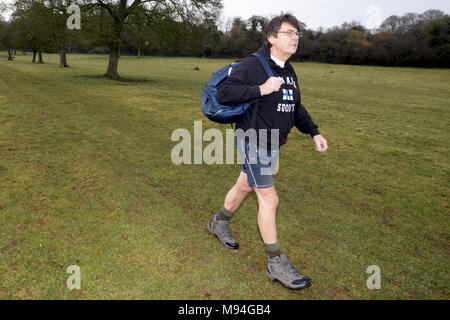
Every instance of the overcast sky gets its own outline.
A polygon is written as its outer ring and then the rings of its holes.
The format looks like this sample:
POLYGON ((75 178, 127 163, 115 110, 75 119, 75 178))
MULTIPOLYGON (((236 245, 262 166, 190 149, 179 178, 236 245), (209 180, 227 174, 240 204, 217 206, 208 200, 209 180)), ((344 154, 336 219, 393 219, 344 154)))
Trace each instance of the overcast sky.
MULTIPOLYGON (((223 0, 224 6, 222 20, 222 28, 224 28, 226 22, 234 17, 240 17, 246 20, 253 15, 258 15, 267 16, 276 15, 282 12, 291 12, 301 21, 307 24, 307 28, 316 30, 320 27, 327 28, 334 26, 340 26, 342 23, 356 21, 371 29, 379 26, 383 20, 392 15, 402 15, 408 12, 422 13, 427 10, 432 9, 437 9, 443 11, 447 14, 450 14, 450 0, 223 0)), ((5 0, 10 3, 15 0, 5 0)))
POLYGON ((307 28, 316 30, 320 27, 327 28, 334 26, 339 26, 345 22, 357 21, 370 28, 378 27, 384 19, 392 15, 402 15, 408 12, 422 13, 427 10, 432 9, 438 9, 450 15, 450 0, 223 0, 224 7, 222 19, 226 22, 227 18, 238 17, 247 19, 253 15, 261 15, 265 16, 276 15, 283 11, 293 13, 298 19, 306 24, 307 28))

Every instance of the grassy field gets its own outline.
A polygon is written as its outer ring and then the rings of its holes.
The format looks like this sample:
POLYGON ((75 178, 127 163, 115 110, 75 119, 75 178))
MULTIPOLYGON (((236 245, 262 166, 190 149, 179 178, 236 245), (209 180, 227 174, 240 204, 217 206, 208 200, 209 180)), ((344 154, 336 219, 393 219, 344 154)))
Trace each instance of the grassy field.
POLYGON ((44 55, 45 65, 31 64, 31 55, 19 56, 12 62, 0 59, 0 299, 450 299, 449 248, 449 128, 450 70, 434 69, 391 68, 303 63, 294 63, 302 90, 303 102, 329 143, 327 154, 316 153, 311 138, 293 129, 281 153, 279 173, 274 178, 280 200, 277 221, 280 247, 301 271, 312 278, 312 288, 293 292, 265 276, 266 255, 257 226, 257 201, 254 193, 250 195, 233 219, 233 232, 240 245, 238 252, 225 248, 205 229, 212 213, 220 208, 227 192, 239 174, 239 165, 174 165, 171 160, 171 150, 177 143, 169 139, 176 128, 184 128, 193 133, 194 121, 203 120, 203 128, 230 128, 209 122, 200 111, 200 92, 211 73, 231 61, 189 58, 121 57, 118 73, 130 81, 109 82, 99 77, 106 69, 107 57, 102 55, 68 55, 69 69, 59 69, 57 55, 44 55), (81 268, 81 290, 71 290, 66 288, 67 268, 72 264, 81 268), (381 272, 381 290, 369 290, 366 285, 370 265, 379 265, 381 272))

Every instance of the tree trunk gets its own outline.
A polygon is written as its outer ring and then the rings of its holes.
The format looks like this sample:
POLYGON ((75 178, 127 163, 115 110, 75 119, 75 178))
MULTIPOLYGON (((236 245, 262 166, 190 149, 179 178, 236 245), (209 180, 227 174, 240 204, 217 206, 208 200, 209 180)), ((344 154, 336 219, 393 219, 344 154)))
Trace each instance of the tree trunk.
POLYGON ((34 50, 33 51, 33 57, 32 62, 35 63, 36 61, 36 52, 38 51, 34 50))
POLYGON ((45 63, 43 62, 42 53, 40 49, 39 48, 38 51, 38 63, 43 64, 41 63, 45 63))
POLYGON ((66 51, 64 46, 60 46, 59 54, 60 58, 60 67, 62 68, 69 67, 67 63, 66 52, 66 51))
POLYGON ((141 48, 142 47, 138 46, 138 53, 137 57, 140 58, 141 56, 141 48))
POLYGON ((109 47, 110 52, 109 57, 109 62, 107 71, 104 75, 105 78, 111 80, 119 80, 120 78, 118 71, 119 50, 119 44, 111 44, 109 47))
POLYGON ((13 61, 12 52, 11 48, 8 48, 8 61, 13 61))

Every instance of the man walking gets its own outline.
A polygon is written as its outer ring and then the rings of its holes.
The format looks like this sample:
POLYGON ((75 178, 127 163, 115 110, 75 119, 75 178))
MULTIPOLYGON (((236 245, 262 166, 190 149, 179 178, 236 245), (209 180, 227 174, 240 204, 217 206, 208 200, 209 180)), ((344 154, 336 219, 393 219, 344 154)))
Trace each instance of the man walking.
POLYGON ((293 15, 285 14, 271 20, 264 28, 265 44, 256 52, 265 57, 274 75, 267 79, 267 75, 259 60, 254 56, 247 57, 220 86, 216 97, 219 104, 234 105, 246 102, 251 104, 245 115, 236 124, 236 141, 239 153, 244 161, 240 175, 235 185, 231 188, 226 196, 224 204, 219 213, 214 215, 208 226, 208 230, 213 234, 228 248, 238 249, 239 245, 232 237, 230 226, 231 218, 248 194, 254 189, 257 196, 259 209, 258 214, 258 225, 268 256, 267 274, 273 280, 277 280, 290 289, 300 289, 310 286, 311 280, 299 272, 288 260, 285 254, 282 254, 277 240, 276 221, 276 212, 279 202, 271 172, 278 159, 279 147, 286 143, 288 134, 294 125, 303 133, 311 135, 319 152, 325 152, 328 148, 327 141, 323 138, 306 110, 302 105, 296 74, 288 59, 296 52, 300 35, 298 21, 293 15), (247 132, 252 129, 258 131, 257 139, 247 139, 237 132, 247 132), (262 157, 271 159, 270 161, 262 161, 262 157), (268 133, 265 139, 261 132, 268 133))

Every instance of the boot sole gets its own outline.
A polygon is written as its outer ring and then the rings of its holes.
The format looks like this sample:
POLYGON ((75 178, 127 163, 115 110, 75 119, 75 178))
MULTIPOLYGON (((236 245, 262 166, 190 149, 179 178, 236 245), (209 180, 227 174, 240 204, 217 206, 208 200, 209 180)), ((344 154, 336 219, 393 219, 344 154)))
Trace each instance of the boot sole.
POLYGON ((292 284, 285 283, 276 277, 272 275, 268 272, 267 273, 267 274, 271 280, 275 282, 276 281, 280 282, 282 285, 290 289, 297 290, 299 290, 310 287, 311 286, 311 282, 308 282, 302 285, 296 286, 290 285, 292 284))

